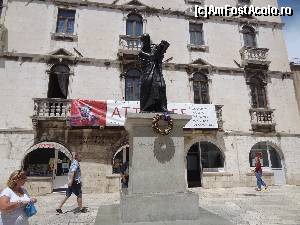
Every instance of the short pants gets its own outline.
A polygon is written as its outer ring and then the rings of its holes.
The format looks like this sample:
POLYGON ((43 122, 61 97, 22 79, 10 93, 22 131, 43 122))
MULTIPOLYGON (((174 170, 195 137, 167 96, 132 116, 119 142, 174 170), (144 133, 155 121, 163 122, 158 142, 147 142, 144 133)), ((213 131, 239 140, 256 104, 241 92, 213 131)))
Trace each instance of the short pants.
POLYGON ((75 180, 72 185, 69 187, 68 188, 66 191, 66 196, 69 197, 72 195, 73 192, 77 197, 82 197, 81 183, 77 183, 75 180))

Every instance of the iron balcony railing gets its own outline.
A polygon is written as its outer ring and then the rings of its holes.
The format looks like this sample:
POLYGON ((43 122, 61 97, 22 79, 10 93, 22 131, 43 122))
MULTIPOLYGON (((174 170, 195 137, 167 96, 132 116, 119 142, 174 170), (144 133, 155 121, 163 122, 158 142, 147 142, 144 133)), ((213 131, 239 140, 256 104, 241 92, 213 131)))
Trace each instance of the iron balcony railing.
POLYGON ((141 45, 142 45, 140 40, 140 36, 122 35, 120 35, 119 38, 119 46, 122 50, 126 50, 139 51, 141 49, 141 45))

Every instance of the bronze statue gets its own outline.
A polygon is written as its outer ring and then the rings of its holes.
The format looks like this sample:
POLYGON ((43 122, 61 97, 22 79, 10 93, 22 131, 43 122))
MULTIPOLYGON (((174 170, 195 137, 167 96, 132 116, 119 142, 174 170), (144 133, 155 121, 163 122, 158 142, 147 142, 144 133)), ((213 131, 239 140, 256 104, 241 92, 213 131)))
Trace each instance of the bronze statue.
POLYGON ((142 48, 138 55, 142 66, 141 90, 140 91, 140 104, 141 112, 168 112, 167 106, 166 89, 165 81, 163 77, 162 70, 162 62, 164 55, 170 44, 166 41, 162 40, 160 44, 156 45, 151 43, 149 34, 143 34, 141 38, 142 48))

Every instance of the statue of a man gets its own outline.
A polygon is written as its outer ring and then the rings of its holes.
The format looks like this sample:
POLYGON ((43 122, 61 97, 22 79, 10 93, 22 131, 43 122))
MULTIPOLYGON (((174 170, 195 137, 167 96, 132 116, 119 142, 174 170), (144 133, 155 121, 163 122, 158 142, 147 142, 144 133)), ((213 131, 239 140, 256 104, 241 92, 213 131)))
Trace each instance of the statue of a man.
POLYGON ((162 62, 164 55, 170 44, 166 41, 162 40, 160 44, 156 45, 151 43, 149 34, 143 34, 141 38, 142 48, 138 55, 142 66, 141 90, 140 91, 140 104, 141 112, 168 112, 167 106, 166 87, 162 72, 162 62))

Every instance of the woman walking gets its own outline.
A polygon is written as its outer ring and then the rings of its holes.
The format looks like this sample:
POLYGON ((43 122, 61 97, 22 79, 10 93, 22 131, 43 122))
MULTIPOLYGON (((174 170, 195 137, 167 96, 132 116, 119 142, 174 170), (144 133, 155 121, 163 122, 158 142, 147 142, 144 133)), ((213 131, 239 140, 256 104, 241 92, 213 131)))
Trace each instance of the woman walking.
POLYGON ((256 156, 255 161, 256 162, 255 165, 255 174, 257 181, 257 186, 256 191, 261 191, 261 186, 264 186, 266 190, 267 188, 267 186, 265 182, 263 181, 262 176, 262 170, 260 161, 260 157, 258 156, 256 156))
POLYGON ((12 172, 7 183, 7 187, 1 192, 0 197, 0 208, 1 212, 0 219, 0 225, 29 225, 28 218, 25 213, 25 206, 30 202, 34 203, 37 201, 35 198, 31 198, 26 190, 23 186, 27 180, 26 172, 19 170, 12 172))

